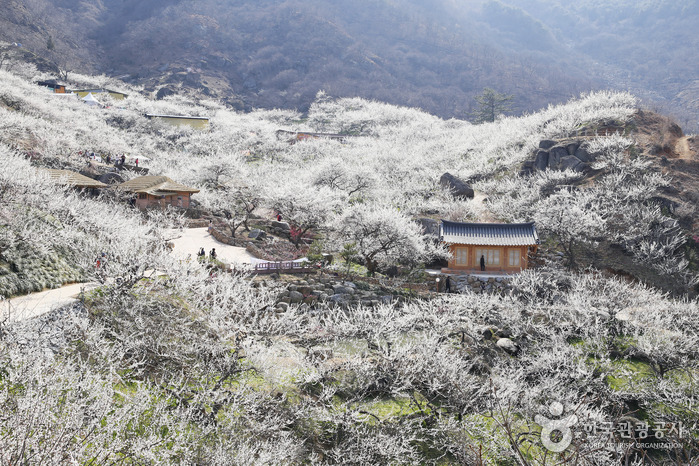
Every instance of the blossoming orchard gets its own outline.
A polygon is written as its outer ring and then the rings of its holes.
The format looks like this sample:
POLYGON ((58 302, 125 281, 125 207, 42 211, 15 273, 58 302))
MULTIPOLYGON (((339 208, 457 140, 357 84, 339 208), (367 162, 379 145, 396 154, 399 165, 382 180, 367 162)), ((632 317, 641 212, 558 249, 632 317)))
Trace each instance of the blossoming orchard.
POLYGON ((99 95, 103 108, 55 95, 34 83, 52 78, 27 64, 0 69, 0 373, 0 464, 515 464, 524 465, 695 464, 699 459, 699 303, 697 299, 697 239, 676 212, 697 212, 691 202, 669 208, 657 200, 671 181, 640 152, 631 125, 639 102, 627 93, 597 92, 521 117, 509 117, 478 125, 359 98, 332 99, 322 94, 305 115, 281 109, 238 113, 213 100, 173 95, 157 101, 142 89, 102 76, 71 75, 72 87, 120 89, 126 100, 99 95), (450 258, 447 245, 423 226, 440 222, 535 222, 540 246, 520 273, 449 277, 453 293, 443 293, 441 268, 450 258), (587 170, 551 168, 522 172, 544 141, 567 141, 573 137, 591 155, 587 170), (12 298, 72 283, 92 284, 71 303, 32 317, 13 316, 12 298), (192 188, 190 207, 178 207, 175 192, 151 190, 149 196, 170 196, 174 201, 139 210, 137 195, 117 188, 146 172, 192 188), (62 169, 102 178, 109 187, 89 193, 48 177, 45 169, 62 169), (191 228, 209 228, 218 256, 194 242, 179 256, 171 240, 191 228), (170 125, 145 118, 145 114, 207 116, 207 129, 170 125), (477 194, 468 199, 438 182, 446 171, 468 181, 477 194), (119 167, 86 159, 86 153, 148 161, 119 167), (297 260, 302 273, 270 273, 280 261, 297 260), (230 247, 250 255, 247 263, 226 262, 222 254, 230 247), (315 134, 300 141, 277 136, 279 130, 315 134), (623 129, 611 133, 589 130, 610 125, 623 129))

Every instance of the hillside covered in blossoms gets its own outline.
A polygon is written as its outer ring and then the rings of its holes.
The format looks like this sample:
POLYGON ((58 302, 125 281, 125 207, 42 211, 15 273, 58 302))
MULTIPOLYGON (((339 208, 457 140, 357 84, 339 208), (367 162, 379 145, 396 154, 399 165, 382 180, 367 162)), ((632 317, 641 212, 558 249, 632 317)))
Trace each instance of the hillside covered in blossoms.
POLYGON ((0 459, 7 464, 532 464, 690 464, 697 461, 699 304, 697 297, 699 252, 697 140, 667 118, 639 108, 637 98, 627 93, 597 91, 519 118, 505 117, 480 125, 374 101, 317 94, 307 113, 275 109, 238 113, 215 99, 173 95, 155 101, 143 89, 103 76, 72 75, 69 85, 76 89, 112 89, 128 95, 122 100, 95 93, 101 104, 92 106, 35 84, 52 77, 18 61, 0 71, 0 296, 0 384, 0 459), (541 242, 531 268, 506 279, 507 285, 462 286, 454 293, 441 293, 430 273, 449 259, 448 251, 428 227, 441 222, 535 222, 541 242), (215 229, 218 251, 235 246, 270 262, 304 258, 315 266, 301 275, 256 274, 255 264, 194 257, 200 245, 194 242, 182 256, 174 244, 180 234, 215 229), (137 209, 135 198, 117 187, 146 173, 191 188, 191 204, 137 209), (92 284, 73 302, 32 318, 12 315, 11 298, 72 283, 92 284), (50 170, 66 170, 109 185, 90 194, 50 175, 50 170), (170 125, 148 114, 206 117, 206 129, 170 125), (447 172, 472 187, 475 194, 462 197, 439 181, 447 172), (569 420, 550 430, 547 419, 569 420))

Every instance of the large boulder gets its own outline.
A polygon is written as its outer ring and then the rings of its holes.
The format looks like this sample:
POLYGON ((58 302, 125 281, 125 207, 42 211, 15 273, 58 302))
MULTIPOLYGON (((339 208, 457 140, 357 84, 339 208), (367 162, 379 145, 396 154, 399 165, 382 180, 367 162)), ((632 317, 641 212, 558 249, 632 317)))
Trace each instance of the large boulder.
POLYGON ((122 176, 118 173, 114 172, 108 172, 101 175, 97 180, 106 184, 120 184, 125 181, 122 176))
POLYGON ((501 338, 497 340, 496 345, 503 350, 508 353, 513 355, 517 353, 519 349, 515 343, 509 338, 501 338))
POLYGON ((539 148, 542 149, 546 150, 556 145, 556 141, 552 140, 541 140, 539 144, 539 148))
POLYGON ((355 292, 354 288, 353 288, 349 286, 345 286, 340 284, 335 284, 337 285, 333 285, 333 289, 334 295, 341 294, 354 294, 355 292))
POLYGON ((258 229, 252 229, 248 234, 249 239, 254 239, 261 240, 265 238, 266 237, 266 233, 262 230, 258 229))
POLYGON ((156 94, 156 100, 161 100, 171 95, 173 95, 177 94, 177 90, 174 87, 170 86, 164 86, 159 89, 156 94))
POLYGON ((581 146, 579 146, 576 150, 574 155, 580 160, 583 162, 592 162, 595 158, 589 153, 585 147, 581 146))
POLYGON ((424 235, 433 237, 439 239, 439 223, 437 220, 429 218, 418 218, 417 221, 423 229, 423 233, 424 235))
POLYGON ((558 146, 553 148, 549 152, 549 156, 548 167, 551 169, 559 169, 560 165, 561 159, 568 156, 567 148, 558 146))
POLYGON ((284 222, 273 221, 269 224, 272 228, 286 231, 290 231, 290 227, 288 223, 284 222))
POLYGON ((303 301, 304 297, 302 293, 297 291, 290 291, 289 294, 290 302, 293 303, 300 303, 303 301))
POLYGON ((536 155, 534 165, 536 169, 540 171, 544 171, 548 167, 549 159, 549 152, 545 150, 539 150, 536 155))
POLYGON ((447 172, 442 175, 439 181, 440 185, 450 190, 453 196, 459 198, 465 198, 472 199, 474 196, 474 191, 466 182, 451 174, 447 172))
POLYGON ((583 163, 575 156, 570 155, 565 157, 561 158, 560 165, 561 170, 571 169, 571 170, 580 172, 584 171, 583 167, 583 163))

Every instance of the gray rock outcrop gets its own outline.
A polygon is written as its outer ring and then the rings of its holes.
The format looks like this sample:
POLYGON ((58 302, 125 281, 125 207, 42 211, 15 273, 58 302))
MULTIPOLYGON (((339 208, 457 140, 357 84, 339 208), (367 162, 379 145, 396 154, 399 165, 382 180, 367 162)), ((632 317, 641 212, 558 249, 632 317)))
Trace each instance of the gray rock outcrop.
POLYGON ((288 223, 287 222, 271 221, 270 224, 271 228, 287 231, 289 231, 290 227, 288 223))
POLYGON ((537 149, 533 160, 524 163, 522 167, 521 174, 526 175, 532 174, 537 171, 554 170, 564 170, 568 169, 579 172, 586 173, 591 170, 590 163, 595 160, 595 154, 591 154, 588 150, 584 139, 576 138, 559 141, 549 140, 542 140, 539 144, 539 149, 537 149))
POLYGON ((256 239, 261 240, 265 238, 267 234, 263 231, 259 229, 253 229, 249 232, 248 237, 251 239, 256 239))
POLYGON ((439 183, 442 186, 446 188, 451 192, 454 197, 461 198, 465 198, 472 199, 474 196, 474 190, 466 182, 455 176, 447 172, 441 176, 439 183))
POLYGON ((434 237, 435 239, 439 239, 439 221, 429 218, 421 218, 417 219, 418 224, 419 223, 423 230, 424 235, 427 236, 434 237))

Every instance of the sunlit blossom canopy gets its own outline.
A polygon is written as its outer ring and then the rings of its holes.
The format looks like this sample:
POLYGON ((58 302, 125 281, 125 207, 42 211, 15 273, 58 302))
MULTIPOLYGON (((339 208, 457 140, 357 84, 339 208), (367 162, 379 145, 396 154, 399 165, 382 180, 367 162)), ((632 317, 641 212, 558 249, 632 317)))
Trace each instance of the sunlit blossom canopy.
POLYGON ((440 227, 440 237, 443 242, 455 244, 469 244, 491 246, 527 246, 539 244, 539 239, 534 222, 522 223, 465 223, 442 220, 440 227))

